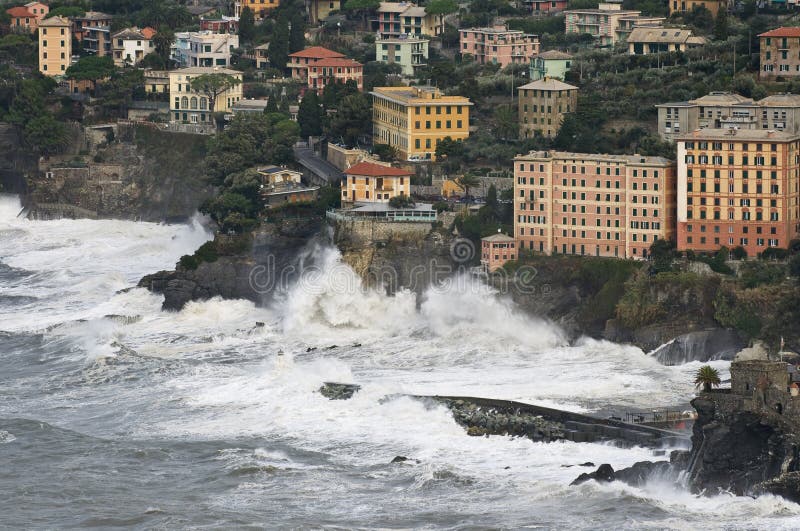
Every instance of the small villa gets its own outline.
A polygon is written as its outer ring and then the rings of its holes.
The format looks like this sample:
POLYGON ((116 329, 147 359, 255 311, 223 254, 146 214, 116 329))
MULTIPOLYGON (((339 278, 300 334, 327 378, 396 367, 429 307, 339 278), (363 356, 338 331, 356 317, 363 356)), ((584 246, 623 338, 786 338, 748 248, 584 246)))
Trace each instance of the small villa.
POLYGON ((481 239, 481 265, 486 271, 491 273, 503 267, 509 261, 516 260, 517 256, 516 244, 515 239, 505 234, 499 233, 481 239))
POLYGON ((302 173, 285 168, 274 166, 267 166, 256 170, 262 179, 261 194, 264 204, 268 209, 285 204, 310 202, 316 200, 319 190, 319 186, 313 186, 302 184, 302 173))
POLYGON ((364 202, 371 203, 388 203, 391 198, 398 196, 410 196, 411 182, 412 173, 405 170, 373 162, 362 161, 352 166, 344 172, 344 176, 342 180, 342 203, 364 202))

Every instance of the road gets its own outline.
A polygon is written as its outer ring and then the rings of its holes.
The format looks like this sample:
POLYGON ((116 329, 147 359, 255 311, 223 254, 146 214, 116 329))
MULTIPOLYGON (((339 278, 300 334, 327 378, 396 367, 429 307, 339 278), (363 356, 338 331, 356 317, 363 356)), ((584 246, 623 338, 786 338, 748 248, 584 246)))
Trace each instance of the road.
POLYGON ((311 149, 303 147, 295 147, 294 152, 298 163, 314 174, 319 181, 332 184, 338 181, 343 177, 343 173, 339 169, 329 162, 315 155, 311 149))

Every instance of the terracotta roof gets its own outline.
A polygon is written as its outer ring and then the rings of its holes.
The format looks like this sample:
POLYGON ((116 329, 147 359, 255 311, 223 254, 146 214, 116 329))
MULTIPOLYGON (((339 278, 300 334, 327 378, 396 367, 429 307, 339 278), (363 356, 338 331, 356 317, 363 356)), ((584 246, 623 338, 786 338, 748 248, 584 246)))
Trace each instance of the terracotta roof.
POLYGON ((35 15, 29 11, 26 7, 14 7, 5 11, 12 17, 35 17, 35 15))
POLYGON ((373 177, 396 177, 411 176, 412 173, 401 169, 388 166, 383 166, 378 164, 362 161, 349 168, 344 173, 348 175, 366 176, 373 177))
POLYGON ((320 59, 310 64, 311 67, 320 66, 334 66, 355 67, 359 67, 363 66, 362 64, 349 58, 344 57, 340 58, 336 57, 337 58, 326 58, 320 59))
POLYGON ((515 241, 515 239, 505 234, 500 233, 481 238, 482 241, 495 242, 511 242, 515 241))
POLYGON ((557 50, 550 50, 537 54, 539 55, 533 56, 546 60, 560 60, 571 59, 574 57, 567 53, 557 50))
POLYGON ((337 58, 346 57, 342 54, 319 46, 313 46, 300 51, 289 54, 289 57, 312 58, 337 58))
POLYGON ((49 27, 47 26, 58 27, 66 27, 71 26, 71 22, 65 18, 58 16, 53 16, 55 17, 48 18, 39 23, 40 28, 42 26, 49 27))
POLYGON ((780 27, 761 34, 760 33, 759 37, 800 37, 800 27, 780 27))
POLYGON ((150 27, 146 27, 141 30, 141 32, 145 37, 147 40, 152 39, 152 38, 157 32, 156 30, 150 27))
POLYGON ((567 84, 552 78, 548 78, 546 79, 538 80, 524 85, 517 88, 528 90, 534 89, 545 90, 577 90, 578 87, 567 84))

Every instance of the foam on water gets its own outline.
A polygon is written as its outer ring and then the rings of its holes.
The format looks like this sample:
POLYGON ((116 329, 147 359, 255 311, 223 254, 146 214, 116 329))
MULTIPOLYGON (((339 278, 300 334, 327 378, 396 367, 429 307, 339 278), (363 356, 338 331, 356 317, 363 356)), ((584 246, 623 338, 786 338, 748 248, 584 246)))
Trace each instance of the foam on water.
MULTIPOLYGON (((625 468, 637 461, 656 459, 648 448, 622 449, 603 444, 541 443, 503 437, 468 437, 444 407, 427 404, 402 394, 454 394, 521 400, 588 413, 608 406, 646 408, 684 404, 692 393, 692 377, 700 362, 666 368, 637 348, 586 339, 569 346, 557 326, 522 314, 511 301, 468 276, 428 290, 419 305, 408 291, 392 297, 366 288, 333 248, 311 249, 318 272, 306 277, 270 308, 259 308, 250 302, 215 299, 187 304, 181 312, 160 312, 161 298, 140 288, 119 293, 147 273, 168 268, 211 236, 198 224, 172 226, 114 221, 29 221, 16 219, 14 199, 0 197, 0 262, 30 273, 0 287, 0 294, 35 296, 15 307, 0 306, 0 330, 17 334, 41 331, 48 354, 37 361, 60 360, 42 380, 14 383, 21 395, 35 383, 47 391, 0 404, 0 416, 36 418, 101 437, 177 441, 231 441, 230 448, 215 455, 235 476, 244 478, 236 490, 219 493, 213 503, 226 508, 265 507, 282 470, 295 474, 280 489, 335 521, 356 505, 366 519, 396 502, 425 500, 431 517, 456 510, 472 514, 497 514, 493 522, 522 525, 513 515, 533 505, 557 526, 602 527, 604 511, 632 509, 634 516, 613 519, 632 528, 658 528, 735 527, 742 523, 777 529, 797 527, 800 508, 779 498, 698 497, 656 477, 642 488, 588 483, 572 489, 567 484, 584 469, 574 466, 587 460, 625 468), (347 474, 366 467, 372 480, 395 486, 364 499, 348 498, 347 474), (324 381, 358 382, 363 388, 349 401, 329 401, 316 392, 324 381), (420 463, 388 469, 383 468, 396 455, 406 455, 420 463), (270 448, 277 444, 325 459, 313 461, 270 448), (235 443, 243 438, 258 438, 259 450, 245 449, 235 443), (585 520, 580 508, 600 507, 598 520, 585 520), (476 509, 475 497, 491 497, 491 505, 476 509)), ((728 362, 712 362, 726 379, 728 362)), ((0 432, 1 443, 14 441, 0 432)))

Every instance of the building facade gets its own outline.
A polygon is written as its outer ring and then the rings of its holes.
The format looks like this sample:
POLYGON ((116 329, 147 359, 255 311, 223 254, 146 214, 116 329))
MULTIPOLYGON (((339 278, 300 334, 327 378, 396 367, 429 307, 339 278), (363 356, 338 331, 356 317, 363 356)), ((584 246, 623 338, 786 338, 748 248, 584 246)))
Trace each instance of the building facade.
POLYGON ((236 19, 240 18, 242 10, 247 6, 253 12, 255 20, 259 21, 265 18, 269 13, 271 11, 277 8, 280 4, 279 0, 236 0, 234 3, 234 12, 236 19))
POLYGON ((522 0, 522 5, 528 9, 533 15, 562 11, 567 8, 568 0, 522 0))
POLYGON ((674 238, 675 226, 675 163, 664 158, 621 155, 606 155, 545 151, 516 156, 514 163, 514 190, 515 238, 519 243, 519 248, 550 254, 556 253, 640 259, 646 257, 653 241, 674 238))
POLYGON ((342 180, 342 202, 350 204, 357 202, 388 203, 391 198, 399 196, 410 196, 411 172, 390 166, 372 162, 362 161, 345 170, 342 180))
POLYGON ((422 67, 426 66, 429 56, 429 39, 412 37, 407 38, 402 37, 398 38, 378 38, 375 43, 376 57, 376 61, 382 62, 388 64, 396 64, 400 66, 402 70, 402 74, 406 76, 414 76, 417 70, 422 67))
POLYGON ((800 133, 800 95, 790 94, 776 94, 757 101, 736 94, 725 92, 713 92, 698 99, 685 102, 676 102, 657 105, 658 113, 658 130, 661 137, 666 140, 673 141, 678 137, 698 129, 715 128, 758 129, 767 130, 771 129, 793 133, 800 133))
POLYGON ((472 28, 460 30, 460 51, 463 56, 472 56, 478 64, 499 64, 503 67, 513 64, 527 64, 539 51, 540 42, 538 35, 526 34, 519 30, 508 30, 501 26, 493 28, 472 28))
POLYGON ((751 257, 771 247, 788 248, 789 241, 800 236, 799 192, 798 188, 800 165, 800 135, 770 130, 700 129, 677 138, 678 158, 677 207, 677 244, 679 250, 713 253, 721 247, 743 247, 751 257))
POLYGON ((398 37, 402 35, 426 36, 433 37, 441 35, 444 31, 444 15, 427 14, 424 7, 418 7, 415 3, 405 2, 381 2, 377 12, 377 31, 384 37, 398 37))
POLYGON ((760 45, 760 59, 759 78, 765 80, 773 80, 779 77, 788 78, 800 77, 800 27, 780 27, 759 35, 760 45))
POLYGON ((155 51, 154 45, 152 39, 156 32, 151 28, 140 29, 133 27, 119 31, 111 36, 111 46, 114 62, 116 66, 135 66, 147 55, 155 51))
POLYGON ((235 34, 223 33, 216 33, 209 31, 176 34, 176 43, 174 59, 181 67, 227 67, 231 65, 231 58, 233 50, 239 47, 239 36, 235 34))
POLYGON ((668 3, 670 16, 676 13, 684 13, 692 11, 696 7, 703 7, 711 12, 712 16, 715 17, 720 10, 727 10, 729 6, 729 0, 669 0, 668 3))
POLYGON ((309 19, 312 24, 317 24, 329 16, 332 11, 341 11, 341 0, 306 0, 305 4, 309 19))
POLYGON ((635 27, 627 37, 628 51, 629 55, 642 55, 675 52, 684 52, 689 49, 701 46, 707 43, 706 38, 694 36, 691 31, 687 29, 656 27, 635 27))
POLYGON ((374 142, 388 144, 395 148, 404 160, 435 160, 435 151, 438 144, 442 139, 449 137, 454 140, 463 140, 469 136, 469 115, 472 104, 467 98, 460 96, 445 96, 439 89, 432 87, 376 87, 371 93, 373 100, 373 134, 374 142))
POLYGON ((143 71, 144 79, 144 84, 145 92, 149 94, 168 94, 170 86, 169 79, 169 71, 148 69, 143 71))
POLYGON ((83 16, 77 17, 71 17, 73 34, 79 42, 83 42, 86 35, 91 29, 104 28, 109 31, 113 19, 112 15, 100 12, 92 11, 88 11, 83 16))
POLYGON ((553 137, 557 134, 565 115, 575 111, 577 107, 577 100, 578 88, 554 79, 543 79, 526 84, 518 88, 518 94, 520 138, 530 138, 535 136, 537 131, 546 137, 553 137))
POLYGON ((40 21, 38 34, 39 42, 39 71, 46 76, 63 76, 71 63, 72 47, 72 35, 71 31, 72 25, 70 21, 62 17, 56 16, 40 21))
POLYGON ((566 73, 571 67, 573 56, 567 53, 556 50, 550 50, 538 54, 531 59, 529 72, 531 81, 535 81, 547 78, 554 78, 564 81, 566 73))
POLYGON ((565 34, 587 34, 592 35, 599 46, 614 46, 621 36, 617 33, 622 18, 631 18, 640 16, 641 11, 622 10, 620 3, 600 3, 597 9, 565 10, 565 34))
POLYGON ((43 20, 49 11, 49 7, 43 4, 37 2, 33 2, 23 6, 15 7, 5 10, 10 19, 10 30, 16 32, 25 32, 32 33, 36 31, 41 20, 43 20))
POLYGON ((287 66, 290 70, 292 79, 307 83, 309 66, 319 60, 331 58, 346 58, 343 54, 318 46, 312 46, 296 52, 289 54, 289 61, 287 66))
POLYGON ((242 99, 242 73, 224 68, 192 67, 169 71, 170 91, 170 119, 175 122, 209 124, 213 123, 212 113, 216 112, 225 113, 230 113, 233 105, 242 99), (193 78, 204 74, 225 74, 233 76, 240 80, 239 84, 218 95, 215 99, 213 110, 209 95, 192 90, 190 83, 193 78))
POLYGON ((307 70, 307 77, 306 81, 309 88, 321 94, 327 85, 335 83, 346 83, 349 81, 354 81, 359 91, 363 91, 363 65, 349 58, 328 58, 318 60, 310 65, 307 70))
POLYGON ((506 263, 517 259, 516 242, 514 238, 504 234, 494 234, 494 235, 482 238, 481 241, 481 266, 488 272, 493 272, 503 267, 506 263))

